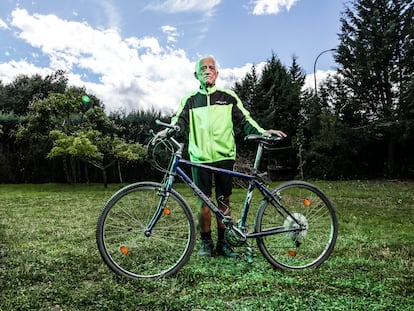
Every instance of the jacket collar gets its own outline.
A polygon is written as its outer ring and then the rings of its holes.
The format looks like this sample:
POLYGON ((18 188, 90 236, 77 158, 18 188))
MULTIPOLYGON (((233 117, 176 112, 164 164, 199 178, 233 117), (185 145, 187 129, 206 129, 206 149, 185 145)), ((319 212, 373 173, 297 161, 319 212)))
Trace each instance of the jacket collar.
POLYGON ((206 95, 214 93, 217 89, 217 88, 215 85, 211 87, 208 87, 205 89, 200 86, 200 90, 198 91, 202 94, 205 94, 206 95))

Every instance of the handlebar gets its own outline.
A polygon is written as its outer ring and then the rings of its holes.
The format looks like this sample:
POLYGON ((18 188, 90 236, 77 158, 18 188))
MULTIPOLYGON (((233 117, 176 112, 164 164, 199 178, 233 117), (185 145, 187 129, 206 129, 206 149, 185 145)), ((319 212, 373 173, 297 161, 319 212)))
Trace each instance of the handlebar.
MULTIPOLYGON (((175 133, 180 131, 180 127, 178 125, 174 125, 167 123, 165 123, 157 119, 158 120, 155 120, 156 125, 162 126, 168 129, 163 135, 159 136, 158 135, 158 134, 154 136, 152 140, 152 144, 153 144, 158 140, 163 140, 167 139, 171 141, 175 148, 177 148, 178 152, 181 153, 184 145, 175 140, 173 136, 174 136, 175 133)), ((164 131, 159 132, 160 133, 164 131)))
POLYGON ((155 119, 155 122, 157 125, 165 127, 170 129, 174 131, 174 132, 178 132, 180 131, 180 127, 178 125, 174 125, 167 123, 165 123, 157 119, 156 121, 155 119))
MULTIPOLYGON (((244 137, 245 141, 249 141, 262 144, 266 147, 270 147, 275 145, 279 141, 283 140, 283 137, 277 136, 270 136, 268 137, 256 134, 251 134, 244 137)), ((168 129, 167 134, 167 138, 168 138, 172 137, 175 133, 180 131, 180 127, 177 125, 172 124, 163 122, 157 119, 158 120, 155 120, 156 125, 161 126, 162 126, 168 129)))

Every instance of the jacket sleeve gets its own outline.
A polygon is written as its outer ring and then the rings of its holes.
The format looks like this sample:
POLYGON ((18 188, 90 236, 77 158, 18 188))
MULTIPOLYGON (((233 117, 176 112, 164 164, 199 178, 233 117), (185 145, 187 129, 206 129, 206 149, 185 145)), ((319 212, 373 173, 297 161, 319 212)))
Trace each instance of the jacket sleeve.
POLYGON ((233 105, 233 116, 235 123, 239 125, 239 126, 243 131, 246 135, 253 134, 258 134, 262 135, 265 131, 251 116, 249 112, 243 105, 241 101, 238 96, 234 93, 233 95, 235 98, 236 102, 237 103, 233 105))
POLYGON ((187 96, 183 98, 182 98, 179 104, 179 107, 176 113, 171 119, 171 124, 180 126, 181 131, 182 131, 188 127, 189 119, 189 110, 187 104, 188 96, 187 96))

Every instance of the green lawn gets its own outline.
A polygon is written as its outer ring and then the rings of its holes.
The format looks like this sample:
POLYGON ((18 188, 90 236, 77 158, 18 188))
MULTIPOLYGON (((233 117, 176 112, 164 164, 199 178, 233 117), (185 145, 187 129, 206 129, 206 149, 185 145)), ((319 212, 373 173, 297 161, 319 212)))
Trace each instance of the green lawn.
MULTIPOLYGON (((243 261, 220 258, 199 258, 194 254, 187 265, 174 277, 155 281, 131 281, 117 276, 104 265, 98 252, 95 241, 95 228, 97 219, 102 206, 119 185, 111 185, 107 190, 101 185, 0 185, 0 310, 255 310, 414 310, 414 182, 388 181, 351 181, 347 182, 316 182, 330 197, 336 208, 340 226, 338 240, 333 254, 319 269, 282 272, 271 267, 260 255, 256 246, 254 262, 250 265, 243 261)), ((243 190, 236 190, 233 199, 233 215, 237 215, 238 207, 243 199, 243 190)), ((180 184, 177 189, 195 207, 195 198, 180 184)))

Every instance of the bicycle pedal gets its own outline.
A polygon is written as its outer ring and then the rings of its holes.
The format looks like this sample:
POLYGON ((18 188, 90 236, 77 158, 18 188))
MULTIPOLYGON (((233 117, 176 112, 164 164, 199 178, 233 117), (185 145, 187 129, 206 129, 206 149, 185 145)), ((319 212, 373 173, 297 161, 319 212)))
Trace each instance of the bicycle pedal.
POLYGON ((253 250, 251 246, 246 243, 247 245, 245 246, 246 250, 245 254, 246 252, 247 259, 246 259, 248 264, 252 264, 253 262, 253 250))

